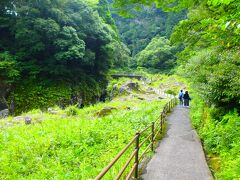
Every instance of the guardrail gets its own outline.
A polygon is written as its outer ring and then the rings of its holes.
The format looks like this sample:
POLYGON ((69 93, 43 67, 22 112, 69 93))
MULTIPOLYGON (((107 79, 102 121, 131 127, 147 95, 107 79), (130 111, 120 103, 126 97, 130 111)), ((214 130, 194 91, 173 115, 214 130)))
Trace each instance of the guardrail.
POLYGON ((173 107, 177 104, 177 98, 172 98, 164 107, 158 118, 154 121, 151 124, 141 131, 136 133, 135 135, 129 142, 118 154, 101 172, 95 179, 95 180, 99 180, 103 178, 105 175, 113 166, 124 154, 133 144, 135 144, 135 148, 134 150, 126 161, 125 163, 114 179, 118 180, 119 179, 120 179, 133 160, 134 158, 134 163, 127 175, 124 177, 126 180, 131 179, 135 179, 139 178, 139 163, 143 161, 144 156, 149 150, 154 151, 154 144, 157 140, 157 136, 163 132, 163 126, 165 122, 165 118, 168 112, 170 112, 173 107), (147 132, 148 130, 152 130, 151 131, 147 136, 147 137, 140 142, 140 138, 143 134, 147 132), (147 143, 150 139, 150 144, 145 148, 142 154, 140 154, 140 150, 143 145, 147 143))

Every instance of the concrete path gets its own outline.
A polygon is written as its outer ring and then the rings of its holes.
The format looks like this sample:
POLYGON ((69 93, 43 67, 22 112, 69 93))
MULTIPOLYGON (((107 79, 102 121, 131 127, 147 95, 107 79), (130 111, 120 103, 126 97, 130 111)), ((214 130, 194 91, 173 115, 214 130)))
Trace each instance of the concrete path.
POLYGON ((173 111, 167 119, 168 129, 166 137, 162 140, 159 146, 156 150, 156 153, 148 164, 142 178, 146 180, 212 180, 213 178, 209 169, 207 165, 201 143, 196 132, 192 127, 189 117, 189 108, 177 106, 173 111))

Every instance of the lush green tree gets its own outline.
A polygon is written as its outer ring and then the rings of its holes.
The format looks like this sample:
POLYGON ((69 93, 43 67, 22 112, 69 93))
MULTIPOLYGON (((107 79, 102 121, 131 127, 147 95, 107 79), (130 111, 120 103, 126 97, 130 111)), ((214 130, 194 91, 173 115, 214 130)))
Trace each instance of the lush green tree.
POLYGON ((116 24, 119 30, 120 36, 124 43, 128 46, 131 51, 132 56, 134 56, 145 48, 151 41, 156 35, 165 36, 169 38, 173 31, 176 24, 181 20, 186 18, 186 12, 184 11, 176 13, 170 12, 172 13, 166 13, 152 5, 149 7, 145 6, 141 6, 141 10, 131 10, 132 16, 128 17, 128 18, 117 15, 113 16, 116 21, 116 24))
POLYGON ((129 8, 128 7, 134 4, 134 5, 139 6, 144 5, 149 6, 153 4, 155 4, 158 8, 162 8, 165 11, 171 12, 174 11, 180 11, 193 6, 199 2, 199 0, 114 0, 114 7, 118 9, 119 13, 123 14, 128 14, 129 12, 128 13, 129 8))
MULTIPOLYGON (((61 86, 64 84, 71 89, 73 95, 77 93, 84 97, 87 102, 92 102, 91 97, 94 98, 100 95, 106 85, 106 73, 115 63, 120 55, 124 54, 128 56, 126 49, 119 39, 117 31, 106 1, 90 0, 86 2, 83 0, 53 0, 55 1, 44 0, 40 1, 36 0, 24 0, 20 1, 10 0, 6 0, 0 2, 0 53, 8 52, 9 56, 14 57, 14 61, 19 66, 19 79, 14 79, 12 83, 14 88, 11 92, 8 99, 15 100, 18 109, 25 103, 31 104, 25 96, 24 100, 19 99, 16 95, 23 97, 21 87, 31 87, 34 83, 36 87, 31 89, 34 93, 28 92, 35 95, 35 91, 43 91, 42 86, 50 87, 55 86, 61 86), (114 53, 118 48, 119 54, 114 53), (92 92, 88 90, 91 86, 92 92)), ((5 64, 5 69, 0 67, 0 74, 7 76, 6 69, 10 67, 5 64)), ((118 61, 126 65, 122 56, 118 61)), ((60 95, 54 103, 60 101, 62 97, 60 95)), ((1 59, 0 64, 7 62, 1 59)), ((48 101, 46 96, 39 92, 48 101)), ((38 106, 46 106, 46 103, 38 106)), ((13 74, 10 70, 8 73, 13 74)), ((13 64, 13 61, 9 62, 13 64)))
POLYGON ((157 36, 156 37, 152 39, 152 40, 145 49, 138 54, 137 53, 136 58, 138 66, 144 67, 147 68, 153 68, 162 70, 168 70, 172 68, 173 68, 176 63, 176 55, 175 57, 176 51, 176 47, 172 46, 171 45, 169 40, 163 37, 157 36))
POLYGON ((240 6, 238 0, 232 1, 220 1, 209 0, 201 2, 197 8, 189 10, 188 19, 181 22, 177 27, 171 38, 173 42, 180 43, 184 43, 186 47, 184 51, 179 54, 178 61, 181 66, 181 71, 184 70, 183 74, 188 75, 195 84, 196 89, 209 104, 224 110, 222 112, 237 108, 240 113, 239 100, 239 95, 235 88, 239 86, 239 82, 233 75, 238 76, 239 70, 239 44, 240 38, 239 34, 240 30, 239 25, 239 12, 240 6))
POLYGON ((12 87, 14 83, 19 77, 19 68, 15 57, 7 52, 2 52, 4 53, 0 53, 0 107, 3 106, 3 107, 7 105, 8 104, 6 98, 8 94, 9 94, 13 87, 12 87))
POLYGON ((224 115, 225 112, 230 110, 236 108, 240 110, 240 102, 239 104, 240 94, 239 89, 240 85, 240 81, 238 77, 240 76, 240 62, 239 53, 238 49, 233 49, 220 52, 219 53, 219 49, 214 48, 212 49, 204 49, 192 56, 188 62, 182 70, 185 76, 192 79, 191 80, 199 94, 209 105, 214 105, 215 108, 219 108, 220 112, 218 112, 218 115, 224 115))

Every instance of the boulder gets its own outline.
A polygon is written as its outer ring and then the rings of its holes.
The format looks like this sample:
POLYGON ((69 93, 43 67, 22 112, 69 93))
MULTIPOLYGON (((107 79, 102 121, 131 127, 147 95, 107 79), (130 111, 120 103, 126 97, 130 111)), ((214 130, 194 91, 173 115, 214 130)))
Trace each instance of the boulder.
POLYGON ((122 86, 119 90, 119 94, 121 95, 122 94, 131 94, 131 92, 127 86, 122 86))
POLYGON ((151 94, 157 94, 155 90, 156 89, 154 89, 150 87, 146 89, 146 93, 151 94))
POLYGON ((58 111, 52 108, 48 108, 48 113, 51 114, 58 114, 58 111))
POLYGON ((131 90, 138 90, 139 88, 139 84, 136 82, 129 81, 123 86, 127 87, 131 90))
POLYGON ((131 91, 134 90, 139 90, 140 87, 138 83, 137 82, 127 81, 129 82, 125 82, 127 83, 125 84, 119 88, 119 94, 126 94, 124 93, 128 94, 131 94, 131 91))
POLYGON ((25 120, 25 124, 28 125, 32 123, 32 118, 30 117, 26 117, 24 118, 25 120))
POLYGON ((104 108, 95 114, 100 117, 101 117, 111 114, 113 110, 117 109, 116 108, 111 106, 108 106, 104 107, 104 108))
POLYGON ((9 110, 7 109, 3 109, 5 110, 0 111, 0 120, 2 118, 6 118, 9 114, 9 110))
POLYGON ((112 90, 113 91, 118 89, 118 85, 116 84, 114 84, 112 90))
POLYGON ((118 85, 116 84, 114 84, 111 91, 109 95, 110 99, 111 99, 116 96, 118 95, 118 85))

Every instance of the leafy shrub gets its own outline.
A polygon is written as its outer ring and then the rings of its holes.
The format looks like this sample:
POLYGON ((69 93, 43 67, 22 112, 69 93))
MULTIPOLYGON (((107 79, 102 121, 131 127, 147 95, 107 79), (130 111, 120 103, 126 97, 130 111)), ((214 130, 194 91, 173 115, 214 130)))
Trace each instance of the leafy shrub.
POLYGON ((136 59, 139 66, 145 67, 148 68, 152 68, 164 70, 173 68, 175 65, 176 59, 175 54, 176 48, 170 45, 170 41, 167 39, 163 37, 156 36, 156 37, 152 39, 152 40, 146 48, 138 54, 136 55, 136 59))
POLYGON ((78 108, 75 106, 69 106, 69 107, 65 109, 66 114, 69 116, 74 116, 78 115, 78 108))
MULTIPOLYGON (((138 130, 143 128, 158 116, 166 101, 144 102, 140 103, 128 101, 123 102, 115 101, 109 103, 102 103, 77 110, 81 116, 69 117, 64 118, 60 116, 43 113, 46 118, 41 124, 15 126, 1 129, 0 134, 0 179, 20 179, 24 178, 29 179, 85 179, 94 178, 128 142, 138 130), (110 115, 95 119, 94 113, 105 106, 109 106, 120 107, 110 115), (131 111, 121 108, 121 106, 126 106, 126 104, 131 107, 131 111)), ((120 169, 127 157, 125 157, 106 175, 106 179, 112 179, 114 174, 120 169)))
POLYGON ((236 111, 231 111, 223 116, 219 119, 214 119, 211 115, 211 111, 199 97, 198 98, 194 97, 192 107, 191 114, 193 125, 197 128, 201 138, 202 138, 205 148, 209 154, 215 154, 219 156, 221 160, 220 168, 217 172, 214 168, 213 170, 217 179, 235 179, 239 178, 240 172, 240 163, 239 165, 240 159, 239 153, 240 145, 240 117, 236 111))
POLYGON ((240 82, 238 77, 240 77, 240 72, 239 70, 240 66, 239 61, 240 63, 240 58, 238 49, 227 50, 219 53, 219 49, 215 48, 204 50, 198 53, 190 59, 185 68, 183 74, 184 75, 191 79, 192 83, 194 83, 195 88, 198 92, 206 101, 209 105, 213 105, 218 108, 222 108, 224 114, 224 110, 227 110, 236 108, 240 111, 239 101, 240 97, 240 92, 238 87, 240 87, 240 82))
POLYGON ((171 90, 172 89, 167 89, 169 90, 165 91, 165 93, 175 95, 177 95, 177 91, 171 90))

